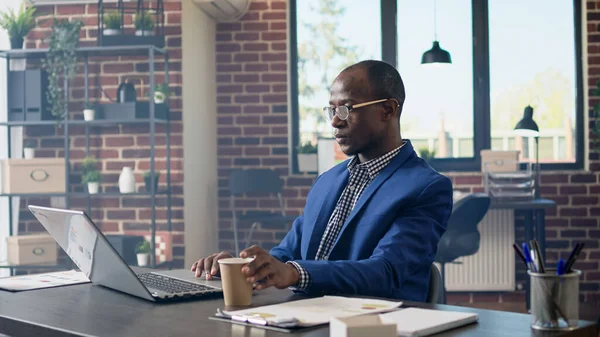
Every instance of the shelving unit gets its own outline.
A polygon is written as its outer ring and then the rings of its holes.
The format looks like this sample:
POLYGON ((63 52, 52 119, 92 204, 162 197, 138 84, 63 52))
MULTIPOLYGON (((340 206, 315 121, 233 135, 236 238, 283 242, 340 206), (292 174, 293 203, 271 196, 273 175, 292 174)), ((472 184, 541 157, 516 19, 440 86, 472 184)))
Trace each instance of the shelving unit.
MULTIPOLYGON (((171 233, 171 180, 170 119, 161 119, 155 118, 155 104, 153 99, 155 88, 155 59, 157 55, 163 55, 165 82, 168 88, 169 74, 168 64, 169 60, 167 51, 152 45, 140 45, 138 46, 110 46, 104 47, 98 46, 78 48, 76 52, 79 58, 83 60, 85 103, 89 102, 89 58, 101 56, 147 56, 149 64, 149 118, 130 120, 100 120, 88 121, 69 118, 68 103, 66 107, 65 116, 63 120, 15 121, 1 122, 0 127, 7 127, 8 158, 12 158, 11 147, 11 128, 16 127, 39 126, 63 126, 65 171, 66 177, 65 193, 0 194, 0 197, 8 197, 9 203, 9 235, 13 235, 12 229, 13 217, 13 197, 65 197, 66 208, 70 208, 70 197, 87 197, 87 213, 91 215, 91 208, 92 198, 142 196, 150 196, 151 218, 151 246, 155 248, 156 226, 156 195, 167 195, 167 228, 171 233), (101 126, 117 126, 128 125, 149 125, 150 131, 150 162, 151 182, 155 177, 155 147, 156 125, 165 125, 166 153, 166 190, 156 190, 153 183, 150 191, 123 194, 109 191, 93 194, 71 191, 70 174, 69 126, 85 126, 85 150, 86 156, 90 156, 90 128, 101 126)), ((7 75, 10 70, 11 60, 38 60, 44 58, 48 50, 44 49, 18 50, 0 51, 0 57, 7 60, 7 75)), ((12 270, 17 268, 34 269, 39 266, 13 266, 0 263, 0 268, 10 268, 12 275, 12 270)), ((69 88, 67 83, 65 87, 65 101, 69 103, 69 88)), ((156 254, 151 254, 151 266, 156 268, 156 254)), ((168 94, 165 101, 168 106, 169 101, 168 94)), ((52 268, 47 265, 43 268, 52 268)))

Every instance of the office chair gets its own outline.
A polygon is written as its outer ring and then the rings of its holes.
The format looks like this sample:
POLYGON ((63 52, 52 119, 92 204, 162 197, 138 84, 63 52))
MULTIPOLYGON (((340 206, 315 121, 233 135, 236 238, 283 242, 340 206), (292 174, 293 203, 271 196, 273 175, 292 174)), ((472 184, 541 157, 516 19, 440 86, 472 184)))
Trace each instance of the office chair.
POLYGON ((441 303, 443 296, 443 292, 444 290, 441 275, 439 270, 435 264, 432 264, 430 276, 429 292, 427 297, 426 302, 434 304, 441 303))
POLYGON ((456 202, 448 222, 447 230, 441 238, 439 243, 435 261, 441 264, 441 275, 443 291, 442 304, 446 304, 445 277, 445 264, 453 262, 457 258, 474 254, 479 250, 480 240, 480 234, 477 227, 479 223, 484 217, 489 209, 491 199, 487 194, 479 193, 474 193, 466 196, 456 202))
POLYGON ((238 169, 232 171, 229 176, 230 205, 232 212, 232 221, 236 256, 240 251, 238 235, 238 225, 240 221, 248 222, 252 222, 246 241, 246 246, 249 246, 253 231, 261 224, 269 223, 286 224, 293 221, 295 217, 286 215, 285 211, 283 195, 283 181, 275 171, 268 169, 238 169), (264 194, 277 195, 280 212, 258 211, 249 211, 239 215, 235 206, 235 197, 243 196, 249 194, 264 194))

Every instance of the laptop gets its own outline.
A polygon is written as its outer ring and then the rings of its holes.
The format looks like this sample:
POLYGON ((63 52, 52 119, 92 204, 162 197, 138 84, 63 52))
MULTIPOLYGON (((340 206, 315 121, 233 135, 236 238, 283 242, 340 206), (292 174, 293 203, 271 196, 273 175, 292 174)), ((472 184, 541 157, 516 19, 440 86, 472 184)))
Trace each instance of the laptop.
POLYGON ((80 211, 51 208, 29 205, 29 209, 38 220, 91 282, 117 291, 155 302, 178 300, 186 298, 196 298, 222 296, 221 280, 207 280, 195 277, 195 273, 185 269, 162 271, 154 271, 135 267, 130 268, 107 240, 98 228, 85 212, 80 211))

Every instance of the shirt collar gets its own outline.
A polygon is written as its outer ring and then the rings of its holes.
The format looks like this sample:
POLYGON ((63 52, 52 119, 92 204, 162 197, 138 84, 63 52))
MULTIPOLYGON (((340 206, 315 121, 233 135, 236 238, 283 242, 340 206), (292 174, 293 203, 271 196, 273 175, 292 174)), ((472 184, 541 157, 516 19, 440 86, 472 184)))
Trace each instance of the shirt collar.
POLYGON ((348 170, 352 173, 356 168, 366 169, 369 175, 370 179, 374 179, 381 171, 384 167, 388 165, 391 160, 399 153, 401 149, 406 143, 404 140, 401 145, 395 149, 377 158, 375 158, 363 163, 359 163, 359 160, 357 155, 354 156, 347 165, 348 170))

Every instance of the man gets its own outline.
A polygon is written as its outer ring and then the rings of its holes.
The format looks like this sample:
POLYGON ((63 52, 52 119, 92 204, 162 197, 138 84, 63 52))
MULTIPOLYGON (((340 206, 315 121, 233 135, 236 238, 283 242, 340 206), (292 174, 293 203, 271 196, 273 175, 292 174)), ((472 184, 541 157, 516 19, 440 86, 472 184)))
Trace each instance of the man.
MULTIPOLYGON (((452 185, 448 178, 438 173, 416 155, 410 142, 401 138, 399 120, 405 96, 404 85, 396 69, 385 62, 368 60, 352 65, 341 72, 331 86, 329 106, 323 109, 334 130, 335 137, 343 152, 354 157, 319 176, 308 194, 304 211, 294 222, 291 230, 278 246, 274 247, 269 253, 255 245, 241 252, 240 257, 254 257, 253 261, 242 268, 249 282, 257 282, 256 290, 272 286, 302 291, 310 295, 341 294, 376 296, 408 300, 425 301, 428 293, 430 272, 440 237, 445 231, 452 207, 452 185)), ((218 260, 232 255, 224 252, 198 260, 191 268, 198 277, 205 270, 209 279, 218 274, 218 260)))

